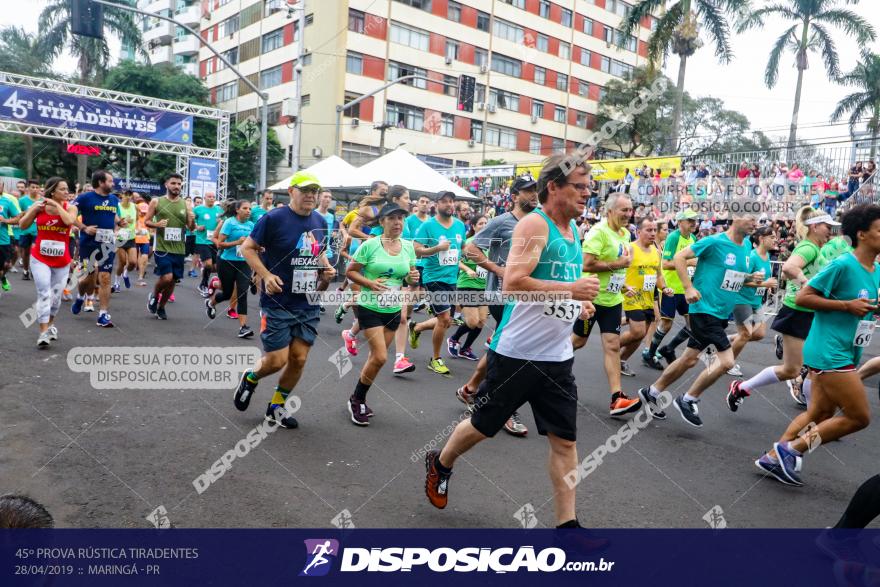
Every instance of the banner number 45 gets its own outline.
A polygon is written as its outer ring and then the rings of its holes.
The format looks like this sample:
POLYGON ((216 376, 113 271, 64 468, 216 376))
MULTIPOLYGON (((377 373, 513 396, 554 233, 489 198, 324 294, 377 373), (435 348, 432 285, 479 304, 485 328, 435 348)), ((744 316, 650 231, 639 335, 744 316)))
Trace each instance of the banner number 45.
POLYGON ((18 119, 23 119, 27 117, 31 103, 26 100, 18 100, 17 91, 12 93, 8 99, 3 104, 3 106, 12 109, 13 116, 18 119))

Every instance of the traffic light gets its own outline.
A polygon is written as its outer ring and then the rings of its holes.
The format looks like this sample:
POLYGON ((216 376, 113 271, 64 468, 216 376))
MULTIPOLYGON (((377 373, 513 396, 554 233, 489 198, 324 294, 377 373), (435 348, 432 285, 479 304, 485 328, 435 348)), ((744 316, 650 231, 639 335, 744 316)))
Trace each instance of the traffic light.
POLYGON ((103 6, 99 4, 94 3, 90 0, 70 0, 71 4, 71 28, 73 34, 97 38, 103 38, 103 6))
POLYGON ((458 111, 474 112, 474 102, 475 86, 476 82, 475 77, 466 75, 459 76, 458 91, 458 111))

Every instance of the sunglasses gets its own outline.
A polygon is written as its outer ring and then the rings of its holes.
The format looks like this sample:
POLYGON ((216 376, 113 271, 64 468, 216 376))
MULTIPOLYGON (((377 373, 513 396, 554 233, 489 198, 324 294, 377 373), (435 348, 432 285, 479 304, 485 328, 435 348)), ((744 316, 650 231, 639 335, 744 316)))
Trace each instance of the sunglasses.
POLYGON ((319 186, 309 185, 311 186, 300 187, 299 190, 304 193, 317 193, 321 191, 321 189, 319 186))

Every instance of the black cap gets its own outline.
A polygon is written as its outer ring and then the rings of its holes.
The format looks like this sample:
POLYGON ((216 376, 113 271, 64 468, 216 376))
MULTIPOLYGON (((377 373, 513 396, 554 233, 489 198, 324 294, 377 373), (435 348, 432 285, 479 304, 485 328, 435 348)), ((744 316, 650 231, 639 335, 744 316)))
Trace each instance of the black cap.
POLYGON ((453 199, 457 198, 456 197, 455 193, 451 191, 442 191, 438 193, 436 197, 436 201, 438 201, 446 197, 450 197, 453 199))
POLYGON ((537 184, 535 180, 530 176, 520 176, 515 180, 511 188, 511 192, 516 193, 522 190, 527 189, 535 188, 537 184))
POLYGON ((405 216, 409 214, 409 211, 393 203, 389 203, 382 207, 378 214, 378 218, 381 219, 389 216, 395 213, 399 213, 405 216))

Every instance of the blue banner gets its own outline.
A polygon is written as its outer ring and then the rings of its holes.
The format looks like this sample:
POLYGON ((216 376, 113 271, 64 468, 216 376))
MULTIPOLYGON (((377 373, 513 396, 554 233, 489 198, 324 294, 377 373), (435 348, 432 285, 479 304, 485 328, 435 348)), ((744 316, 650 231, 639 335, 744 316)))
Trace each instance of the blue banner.
POLYGON ((189 158, 188 186, 187 195, 191 197, 205 197, 205 195, 210 194, 219 199, 218 192, 219 162, 216 160, 197 158, 189 158))
POLYGON ((496 585, 663 586, 709 585, 713 587, 753 585, 876 585, 880 576, 879 531, 759 530, 484 530, 468 529, 376 530, 350 529, 200 530, 171 528, 143 530, 0 530, 0 585, 147 585, 151 586, 246 585, 448 585, 451 579, 456 587, 496 585))
POLYGON ((46 127, 65 128, 147 140, 187 144, 192 144, 193 117, 189 115, 129 106, 109 101, 73 96, 39 89, 19 87, 0 82, 0 120, 34 124, 46 127))

